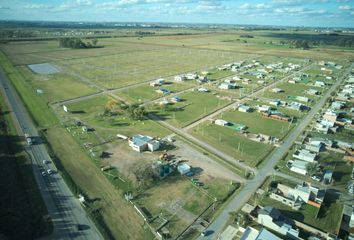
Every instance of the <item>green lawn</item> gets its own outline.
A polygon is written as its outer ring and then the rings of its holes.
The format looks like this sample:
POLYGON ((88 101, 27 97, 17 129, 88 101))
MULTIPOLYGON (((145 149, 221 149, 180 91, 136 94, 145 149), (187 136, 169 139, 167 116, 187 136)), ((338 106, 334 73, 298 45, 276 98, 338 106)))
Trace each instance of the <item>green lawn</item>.
MULTIPOLYGON (((276 93, 272 92, 271 89, 265 92, 262 96, 268 98, 278 99, 285 100, 289 100, 288 96, 294 97, 299 96, 303 96, 308 97, 311 101, 311 99, 315 99, 315 97, 307 94, 305 90, 311 89, 315 89, 321 92, 322 93, 326 90, 324 89, 312 86, 307 86, 303 84, 297 84, 283 83, 278 85, 275 87, 283 90, 285 92, 276 93)), ((311 105, 311 103, 303 103, 306 105, 311 105)), ((293 101, 297 101, 299 100, 295 100, 293 101)))
POLYGON ((235 110, 227 112, 218 117, 227 121, 236 123, 240 123, 247 126, 246 131, 257 134, 260 133, 279 138, 282 139, 293 126, 290 122, 285 122, 266 118, 262 117, 260 113, 256 112, 249 113, 245 113, 235 110))
POLYGON ((151 107, 151 110, 156 112, 159 116, 166 120, 170 123, 176 126, 181 127, 185 126, 212 112, 225 105, 230 102, 220 99, 211 93, 206 93, 194 91, 192 92, 187 92, 178 96, 184 100, 180 102, 172 105, 170 105, 165 108, 156 105, 151 107))
POLYGON ((37 74, 33 74, 30 70, 25 67, 20 67, 20 70, 23 75, 26 76, 26 79, 30 80, 34 90, 36 91, 38 89, 42 90, 43 92, 42 96, 46 98, 48 102, 53 102, 61 100, 71 99, 76 97, 88 95, 99 91, 95 88, 88 85, 88 84, 81 81, 77 78, 63 73, 59 73, 48 75, 42 76, 37 74))
POLYGON ((251 166, 255 166, 273 149, 273 145, 265 144, 252 141, 238 133, 228 128, 209 123, 205 124, 202 124, 192 129, 192 134, 205 141, 215 147, 236 158, 244 161, 251 166))
MULTIPOLYGON (((127 89, 122 91, 119 90, 114 92, 117 96, 121 97, 127 101, 132 103, 135 102, 141 103, 150 101, 159 98, 163 97, 165 96, 156 92, 159 88, 163 88, 169 90, 173 93, 181 91, 188 88, 192 87, 193 85, 189 83, 176 83, 170 82, 166 84, 165 84, 160 87, 155 87, 149 86, 149 83, 146 83, 146 85, 136 87, 127 89)), ((168 94, 164 97, 169 98, 168 94)))

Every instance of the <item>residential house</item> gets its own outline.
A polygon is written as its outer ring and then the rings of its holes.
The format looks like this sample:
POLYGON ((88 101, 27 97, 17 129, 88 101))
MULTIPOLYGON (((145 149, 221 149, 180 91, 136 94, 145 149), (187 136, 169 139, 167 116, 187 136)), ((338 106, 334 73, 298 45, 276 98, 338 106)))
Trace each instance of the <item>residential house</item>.
POLYGON ((327 110, 323 116, 323 119, 334 122, 337 121, 337 117, 338 117, 337 113, 335 113, 335 112, 331 110, 327 110))
POLYGON ((323 146, 322 144, 316 145, 309 144, 305 144, 305 149, 310 151, 312 152, 319 153, 321 150, 323 146))
POLYGON ((174 78, 174 80, 179 82, 183 81, 187 80, 186 79, 185 75, 176 75, 174 78))
POLYGON ((258 112, 269 112, 271 108, 272 107, 265 105, 260 105, 262 106, 258 106, 258 112))
POLYGON ((300 103, 296 102, 291 102, 288 104, 288 108, 298 111, 303 111, 307 109, 307 106, 304 105, 300 103))
POLYGON ((331 109, 338 110, 344 107, 345 105, 345 103, 344 102, 336 101, 334 102, 332 102, 331 107, 331 109))
POLYGON ((233 75, 232 80, 237 81, 241 81, 242 78, 238 76, 234 76, 233 75))
POLYGON ((136 135, 129 139, 129 146, 134 150, 139 152, 143 151, 148 150, 152 152, 159 149, 160 145, 160 142, 149 136, 141 135, 136 135))
POLYGON ((281 239, 264 228, 261 228, 261 230, 258 230, 251 227, 247 227, 244 232, 240 239, 241 240, 281 240, 281 239))
POLYGON ((295 99, 301 102, 305 102, 305 103, 309 102, 309 98, 302 96, 296 96, 296 98, 295 99))
POLYGON ((323 182, 326 184, 331 184, 333 180, 333 171, 331 170, 326 170, 323 177, 323 182))
POLYGON ((267 206, 263 208, 258 210, 257 222, 262 225, 280 234, 285 236, 292 237, 295 239, 298 239, 299 232, 298 230, 293 228, 291 224, 282 216, 279 210, 274 208, 270 206, 267 206))
POLYGON ((318 131, 317 132, 321 133, 328 134, 329 130, 330 127, 327 125, 323 125, 320 123, 316 123, 314 128, 316 128, 314 129, 318 131))
POLYGON ((300 149, 302 150, 297 150, 292 156, 295 158, 309 162, 315 162, 317 155, 316 153, 313 153, 308 150, 304 149, 300 149))
POLYGON ((308 183, 303 182, 305 183, 298 185, 294 188, 281 184, 277 184, 277 190, 271 194, 270 198, 281 202, 295 209, 299 209, 303 204, 308 204, 317 208, 320 208, 324 198, 325 194, 325 190, 321 190, 317 188, 312 186, 308 183))
POLYGON ((314 86, 319 87, 324 87, 326 84, 322 81, 315 81, 314 86))
POLYGON ((229 122, 221 119, 217 119, 217 121, 216 119, 214 123, 217 125, 221 126, 225 126, 229 125, 229 122))
POLYGON ((224 90, 229 89, 234 89, 238 86, 237 85, 236 83, 229 83, 223 82, 225 83, 221 83, 218 88, 221 89, 226 89, 224 90))
POLYGON ((202 88, 198 88, 197 91, 200 92, 209 92, 209 90, 205 88, 201 87, 202 88))
POLYGON ((172 103, 176 103, 181 101, 181 98, 177 96, 174 96, 170 98, 170 100, 172 103))
POLYGON ((270 102, 269 100, 269 104, 277 107, 281 105, 281 101, 279 100, 271 100, 270 102))
POLYGON ((319 95, 319 91, 315 89, 308 89, 306 92, 307 94, 312 95, 319 95))
POLYGON ((289 160, 287 164, 289 168, 290 171, 295 172, 300 174, 305 175, 307 174, 307 170, 306 167, 308 163, 307 161, 297 160, 289 160))
POLYGON ((278 93, 283 92, 285 91, 279 88, 273 88, 271 91, 275 93, 278 93))
POLYGON ((162 88, 158 89, 155 91, 160 94, 167 95, 171 93, 169 90, 162 88))
POLYGON ((238 107, 238 111, 248 113, 246 112, 251 112, 252 111, 251 107, 245 105, 241 105, 238 107))
POLYGON ((187 73, 185 76, 187 80, 195 80, 197 78, 197 74, 193 73, 187 73))

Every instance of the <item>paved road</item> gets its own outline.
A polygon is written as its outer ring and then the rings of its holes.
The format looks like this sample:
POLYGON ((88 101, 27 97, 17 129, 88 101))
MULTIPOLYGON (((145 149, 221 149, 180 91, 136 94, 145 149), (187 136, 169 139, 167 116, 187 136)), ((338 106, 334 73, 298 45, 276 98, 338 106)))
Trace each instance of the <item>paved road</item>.
POLYGON ((36 129, 28 113, 10 82, 0 67, 0 89, 11 110, 19 135, 23 135, 27 133, 34 138, 36 142, 34 145, 26 147, 27 152, 30 154, 32 162, 33 172, 42 196, 54 225, 54 231, 50 239, 90 239, 94 240, 103 238, 95 226, 88 217, 85 211, 75 196, 71 192, 57 171, 53 163, 44 164, 42 160, 51 160, 45 147, 41 142, 36 129), (42 176, 42 171, 46 171, 47 169, 51 169, 55 172, 51 175, 42 176), (84 229, 79 231, 77 227, 79 223, 84 229))
POLYGON ((347 74, 350 72, 354 65, 354 62, 343 75, 324 95, 312 109, 304 118, 279 148, 265 160, 265 163, 258 173, 253 179, 248 181, 244 184, 244 188, 227 204, 219 215, 211 225, 206 230, 213 233, 208 236, 199 238, 200 240, 205 239, 216 239, 223 229, 230 216, 229 213, 237 211, 241 209, 242 207, 270 174, 272 174, 274 170, 273 170, 278 161, 282 159, 282 158, 290 148, 301 133, 311 121, 315 115, 315 114, 319 112, 326 102, 330 95, 342 82, 347 74))

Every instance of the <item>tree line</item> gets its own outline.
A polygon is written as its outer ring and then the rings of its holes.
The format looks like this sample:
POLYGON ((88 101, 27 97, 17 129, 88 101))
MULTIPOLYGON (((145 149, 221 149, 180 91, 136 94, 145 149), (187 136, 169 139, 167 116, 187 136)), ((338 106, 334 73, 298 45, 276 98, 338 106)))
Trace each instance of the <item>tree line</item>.
POLYGON ((63 38, 59 39, 59 45, 60 47, 77 49, 94 48, 98 47, 97 46, 98 41, 97 39, 93 39, 90 41, 85 42, 78 38, 63 38))

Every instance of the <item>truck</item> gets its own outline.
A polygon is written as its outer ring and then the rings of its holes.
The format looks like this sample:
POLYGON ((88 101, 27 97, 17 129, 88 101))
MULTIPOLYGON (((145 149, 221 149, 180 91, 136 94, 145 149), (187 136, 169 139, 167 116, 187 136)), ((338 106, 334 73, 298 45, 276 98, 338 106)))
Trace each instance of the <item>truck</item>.
POLYGON ((33 143, 32 139, 27 132, 26 134, 25 132, 25 138, 27 142, 28 145, 32 145, 33 143))

